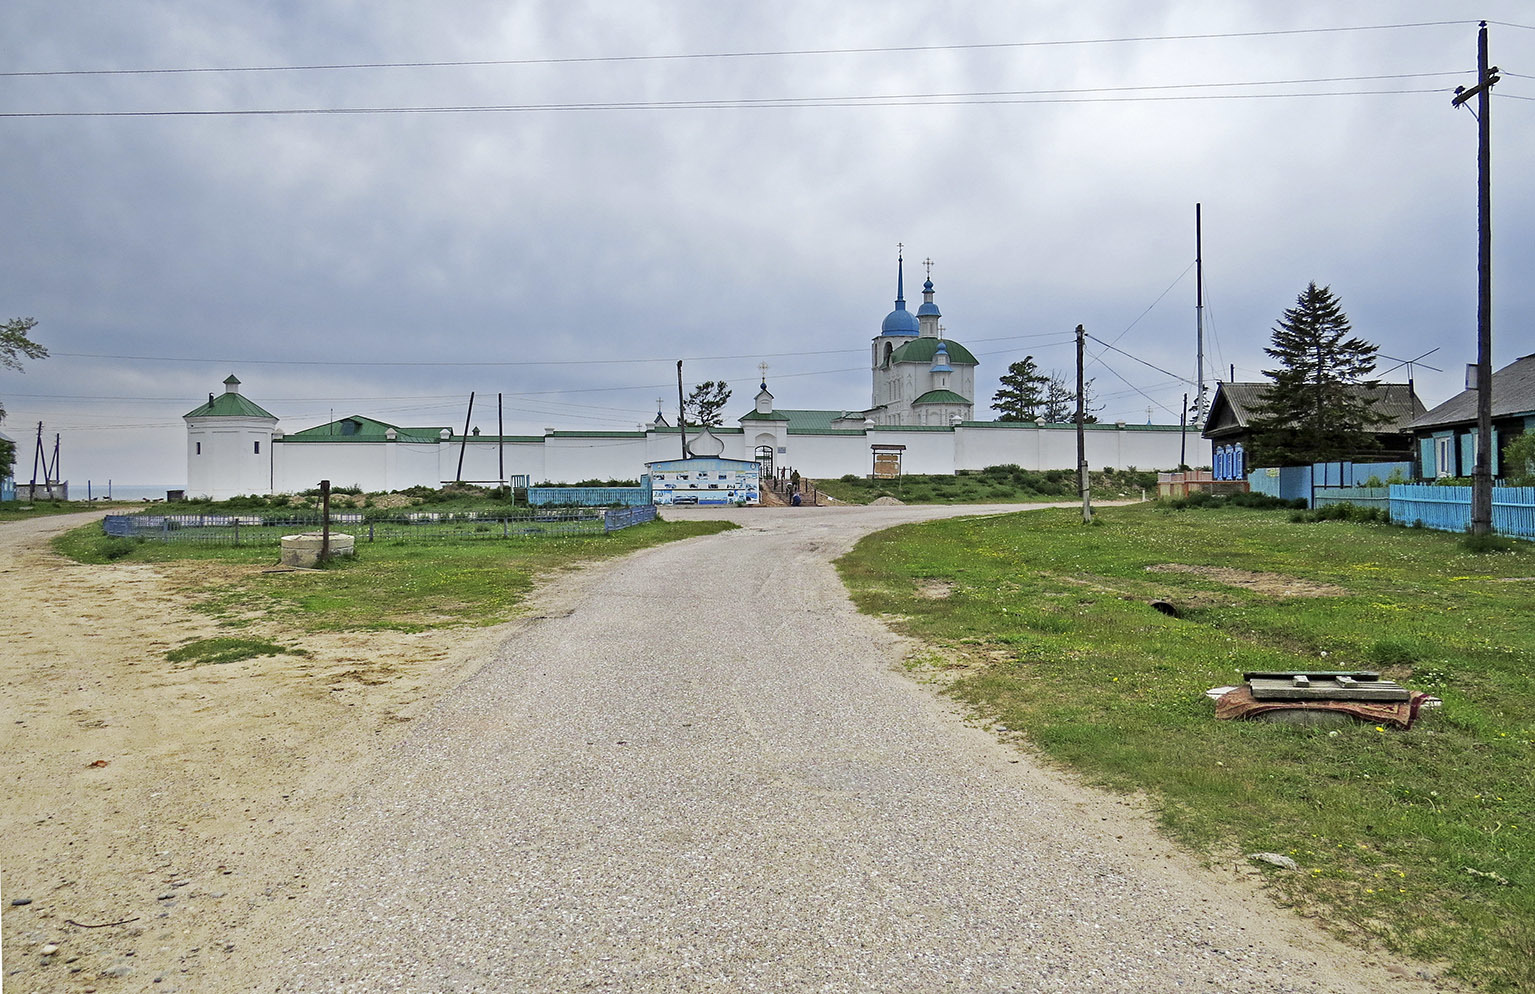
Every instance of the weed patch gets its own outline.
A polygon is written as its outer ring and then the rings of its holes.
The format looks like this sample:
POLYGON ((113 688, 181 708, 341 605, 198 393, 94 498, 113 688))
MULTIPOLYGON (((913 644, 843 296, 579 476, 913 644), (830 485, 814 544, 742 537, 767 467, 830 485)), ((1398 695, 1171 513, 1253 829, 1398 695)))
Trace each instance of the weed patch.
POLYGON ((174 663, 188 663, 194 666, 212 664, 225 664, 256 657, 282 655, 308 655, 307 650, 293 646, 286 646, 262 639, 226 637, 216 637, 193 641, 166 653, 167 660, 174 663))

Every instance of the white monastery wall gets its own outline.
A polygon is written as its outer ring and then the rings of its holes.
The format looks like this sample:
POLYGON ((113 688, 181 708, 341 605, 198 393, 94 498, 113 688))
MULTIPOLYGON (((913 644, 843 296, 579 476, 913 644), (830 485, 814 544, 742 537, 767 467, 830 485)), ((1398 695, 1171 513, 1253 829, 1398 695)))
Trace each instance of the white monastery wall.
POLYGON ((532 482, 542 481, 544 470, 544 440, 498 442, 493 438, 484 439, 471 436, 465 446, 461 437, 439 444, 435 464, 438 483, 459 479, 482 483, 493 483, 502 479, 503 455, 505 477, 524 475, 532 482), (463 448, 463 467, 460 475, 459 466, 461 444, 463 448))
POLYGON ((321 480, 329 480, 333 487, 359 487, 369 492, 394 488, 387 464, 390 453, 396 446, 389 443, 355 442, 289 442, 274 441, 274 472, 273 491, 290 493, 299 492, 317 488, 321 480))

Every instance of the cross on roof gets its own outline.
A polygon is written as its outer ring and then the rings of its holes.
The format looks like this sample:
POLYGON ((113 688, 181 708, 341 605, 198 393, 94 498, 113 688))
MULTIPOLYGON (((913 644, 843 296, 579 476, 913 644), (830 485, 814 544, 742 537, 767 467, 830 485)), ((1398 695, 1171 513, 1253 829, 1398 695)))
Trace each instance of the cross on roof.
POLYGON ((904 243, 898 243, 898 256, 903 257, 904 243))
POLYGON ((765 375, 770 365, 764 361, 758 363, 758 368, 762 378, 765 382, 765 375))
POLYGON ((930 257, 924 260, 924 265, 926 268, 926 275, 930 280, 931 274, 931 270, 933 265, 933 261, 930 257))

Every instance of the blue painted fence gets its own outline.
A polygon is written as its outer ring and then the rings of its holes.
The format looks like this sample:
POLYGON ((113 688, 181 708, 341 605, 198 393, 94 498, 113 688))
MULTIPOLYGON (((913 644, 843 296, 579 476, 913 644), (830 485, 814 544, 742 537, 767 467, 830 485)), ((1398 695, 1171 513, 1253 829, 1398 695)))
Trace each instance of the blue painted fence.
MULTIPOLYGON (((1446 531, 1464 532, 1470 528, 1471 487, 1407 484, 1390 486, 1390 514, 1393 522, 1409 525, 1420 524, 1424 527, 1446 531)), ((1493 491, 1493 531, 1500 535, 1535 540, 1535 488, 1494 486, 1493 491)))
POLYGON ((1386 510, 1390 508, 1390 487, 1361 487, 1341 487, 1317 488, 1312 503, 1313 508, 1322 508, 1334 504, 1347 503, 1386 510))
POLYGON ((657 516, 657 509, 654 504, 646 504, 609 510, 605 512, 605 527, 608 532, 655 520, 657 516))
POLYGON ((653 499, 649 476, 642 476, 640 487, 529 487, 528 492, 528 502, 530 506, 562 505, 567 506, 598 507, 615 505, 629 507, 651 504, 653 499))
MULTIPOLYGON (((656 518, 652 504, 606 511, 593 508, 531 509, 519 513, 415 511, 383 518, 368 518, 359 513, 331 514, 331 532, 352 534, 359 543, 380 541, 417 542, 456 542, 468 540, 513 539, 608 533, 656 518)), ((320 530, 321 522, 318 514, 160 515, 107 515, 103 521, 103 531, 109 536, 167 543, 214 546, 277 545, 285 534, 320 530)))

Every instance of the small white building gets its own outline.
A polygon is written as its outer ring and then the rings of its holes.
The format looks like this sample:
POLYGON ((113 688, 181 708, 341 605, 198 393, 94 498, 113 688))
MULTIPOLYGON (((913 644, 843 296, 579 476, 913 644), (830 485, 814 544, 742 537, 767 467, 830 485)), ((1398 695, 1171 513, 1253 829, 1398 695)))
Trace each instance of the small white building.
POLYGON ((232 373, 224 382, 225 390, 222 395, 208 394, 208 401, 183 416, 187 426, 187 485, 189 494, 223 499, 239 495, 272 493, 276 488, 272 438, 279 419, 240 394, 240 381, 232 373))

